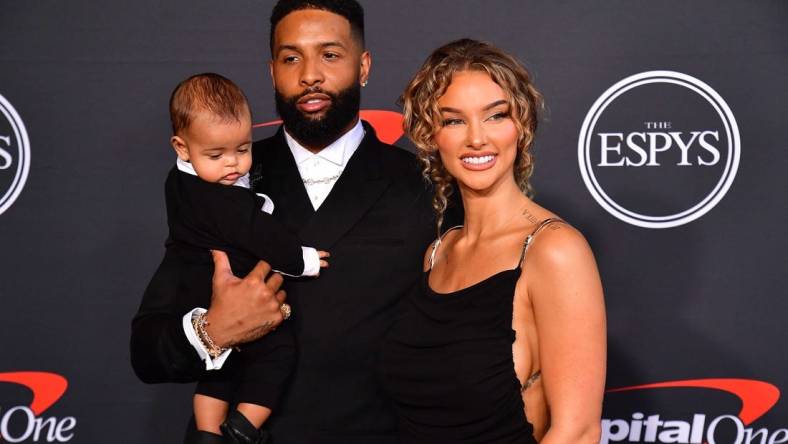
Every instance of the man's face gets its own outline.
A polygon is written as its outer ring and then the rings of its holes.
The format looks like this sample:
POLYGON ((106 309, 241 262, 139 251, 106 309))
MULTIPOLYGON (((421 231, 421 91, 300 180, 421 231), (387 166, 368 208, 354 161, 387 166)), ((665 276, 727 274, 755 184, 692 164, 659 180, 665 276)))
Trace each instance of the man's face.
POLYGON ((370 64, 370 56, 352 36, 350 24, 343 16, 321 10, 308 9, 291 12, 277 24, 274 35, 273 53, 270 68, 276 94, 277 109, 290 134, 309 149, 318 150, 330 144, 355 124, 360 103, 360 84, 367 80, 370 64))

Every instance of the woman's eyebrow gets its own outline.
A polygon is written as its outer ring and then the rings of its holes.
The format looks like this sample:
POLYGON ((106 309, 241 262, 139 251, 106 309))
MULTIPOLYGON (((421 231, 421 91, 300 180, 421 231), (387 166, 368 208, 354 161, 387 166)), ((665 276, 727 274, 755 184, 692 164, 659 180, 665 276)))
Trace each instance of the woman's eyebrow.
MULTIPOLYGON (((509 103, 505 100, 501 99, 493 102, 487 105, 483 109, 483 111, 487 111, 495 107, 501 105, 505 105, 509 103)), ((447 112, 461 114, 462 112, 456 108, 448 107, 442 107, 438 110, 442 112, 447 112)))
POLYGON ((501 99, 493 102, 484 107, 483 110, 486 111, 491 109, 497 106, 504 104, 508 104, 509 103, 505 100, 501 99))

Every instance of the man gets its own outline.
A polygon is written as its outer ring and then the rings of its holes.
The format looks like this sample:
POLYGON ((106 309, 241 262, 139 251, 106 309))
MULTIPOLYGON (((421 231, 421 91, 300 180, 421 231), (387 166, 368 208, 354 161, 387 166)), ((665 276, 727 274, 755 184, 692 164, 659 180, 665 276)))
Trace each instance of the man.
MULTIPOLYGON (((414 157, 406 151, 380 143, 370 125, 359 121, 360 88, 367 83, 372 58, 364 46, 363 10, 354 0, 282 0, 274 7, 271 18, 271 71, 278 112, 285 123, 273 137, 254 143, 253 188, 275 201, 274 216, 299 236, 304 243, 331 252, 330 265, 318 279, 299 279, 286 282, 287 300, 292 308, 291 322, 298 342, 298 362, 281 407, 268 423, 274 443, 396 443, 395 414, 376 377, 377 350, 392 321, 394 307, 420 275, 423 253, 435 233, 430 204, 431 196, 419 174, 414 157)), ((150 283, 132 326, 131 355, 135 371, 144 382, 189 382, 222 365, 235 346, 262 336, 281 321, 285 293, 279 289, 283 279, 262 261, 244 280, 232 276, 225 254, 215 252, 214 295, 206 314, 204 332, 215 346, 209 350, 198 339, 190 321, 203 310, 175 314, 170 308, 177 279, 169 251, 150 283)))

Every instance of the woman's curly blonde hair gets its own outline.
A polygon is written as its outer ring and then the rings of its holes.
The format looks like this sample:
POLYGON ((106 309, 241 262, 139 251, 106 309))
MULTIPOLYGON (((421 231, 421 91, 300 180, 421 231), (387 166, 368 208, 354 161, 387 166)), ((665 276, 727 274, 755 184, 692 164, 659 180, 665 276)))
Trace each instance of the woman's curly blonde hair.
POLYGON ((470 39, 460 39, 442 46, 431 54, 409 83, 399 101, 403 105, 404 131, 417 147, 417 156, 423 166, 422 174, 434 185, 433 207, 437 216, 437 228, 439 236, 449 197, 453 191, 454 178, 449 174, 441 160, 434 142, 435 135, 442 126, 442 119, 437 101, 446 91, 455 73, 465 71, 480 71, 486 73, 507 93, 511 116, 519 133, 514 169, 515 180, 522 191, 529 196, 533 195, 529 180, 533 171, 533 156, 531 150, 538 123, 538 116, 543 106, 543 97, 532 85, 530 74, 516 59, 491 44, 470 39))

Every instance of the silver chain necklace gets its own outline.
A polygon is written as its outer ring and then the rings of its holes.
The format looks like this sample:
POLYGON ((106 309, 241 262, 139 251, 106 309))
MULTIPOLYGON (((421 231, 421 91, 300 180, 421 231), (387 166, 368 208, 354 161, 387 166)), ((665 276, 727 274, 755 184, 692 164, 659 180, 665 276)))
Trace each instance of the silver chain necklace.
POLYGON ((336 180, 341 176, 343 170, 340 170, 336 175, 316 179, 310 178, 302 178, 303 183, 308 186, 312 185, 323 184, 327 184, 336 180))

